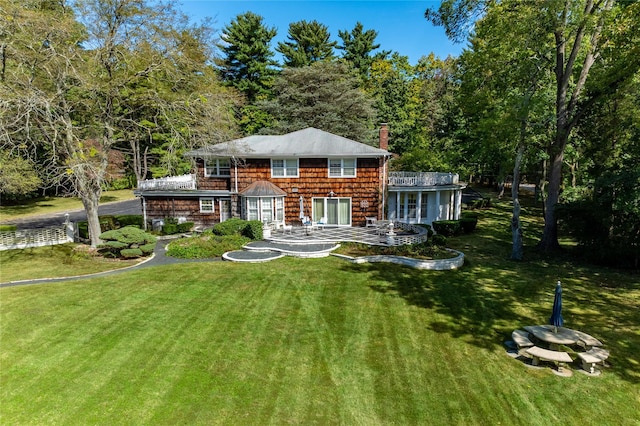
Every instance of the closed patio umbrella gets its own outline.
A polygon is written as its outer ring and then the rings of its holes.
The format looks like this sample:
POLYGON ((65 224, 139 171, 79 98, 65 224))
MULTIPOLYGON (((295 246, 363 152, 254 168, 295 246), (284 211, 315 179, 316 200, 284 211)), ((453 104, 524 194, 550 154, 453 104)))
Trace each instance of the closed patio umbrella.
POLYGON ((549 324, 554 326, 554 332, 557 332, 557 327, 563 327, 563 319, 561 311, 562 311, 562 290, 561 283, 559 280, 556 285, 554 301, 551 318, 550 316, 549 320, 549 324))
POLYGON ((304 200, 303 196, 300 196, 299 199, 300 205, 299 209, 300 208, 299 218, 302 219, 303 219, 305 215, 304 214, 304 200))

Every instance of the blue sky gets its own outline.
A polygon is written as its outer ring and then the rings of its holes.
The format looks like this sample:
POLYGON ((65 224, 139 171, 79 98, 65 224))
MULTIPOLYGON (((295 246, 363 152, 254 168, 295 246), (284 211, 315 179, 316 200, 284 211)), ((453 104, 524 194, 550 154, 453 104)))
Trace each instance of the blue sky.
MULTIPOLYGON (((415 64, 420 58, 432 52, 443 59, 449 55, 458 56, 463 48, 464 44, 455 44, 448 40, 442 28, 431 25, 424 17, 424 11, 429 7, 438 5, 440 0, 424 1, 386 0, 291 0, 283 1, 257 0, 182 0, 179 7, 183 12, 197 21, 204 17, 214 18, 214 25, 218 30, 227 25, 239 14, 250 11, 262 16, 266 25, 278 29, 278 34, 271 43, 274 51, 278 41, 284 41, 287 35, 289 23, 303 20, 315 20, 327 26, 333 40, 340 42, 338 30, 352 30, 359 20, 366 30, 373 29, 378 32, 377 42, 381 45, 380 50, 392 50, 409 57, 410 63, 415 64)), ((275 59, 280 60, 279 54, 275 59)))

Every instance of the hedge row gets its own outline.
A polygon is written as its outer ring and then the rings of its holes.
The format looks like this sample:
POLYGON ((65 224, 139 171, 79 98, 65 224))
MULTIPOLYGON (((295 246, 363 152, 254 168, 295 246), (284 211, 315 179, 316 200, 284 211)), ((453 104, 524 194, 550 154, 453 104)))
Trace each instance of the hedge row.
POLYGON ((442 235, 446 237, 459 235, 463 233, 467 234, 473 232, 477 226, 478 218, 477 214, 470 212, 464 212, 462 216, 459 220, 452 220, 434 221, 432 224, 434 230, 438 235, 442 235))

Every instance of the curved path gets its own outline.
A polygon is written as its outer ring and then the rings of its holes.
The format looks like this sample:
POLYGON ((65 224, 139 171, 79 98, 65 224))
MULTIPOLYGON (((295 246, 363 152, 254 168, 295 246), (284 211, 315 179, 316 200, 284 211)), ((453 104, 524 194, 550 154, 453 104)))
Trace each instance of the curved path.
POLYGON ((0 283, 0 288, 34 284, 54 283, 73 280, 78 280, 87 278, 108 276, 132 270, 141 268, 165 265, 185 263, 210 262, 221 261, 221 258, 193 259, 183 259, 166 256, 166 247, 172 239, 162 239, 157 242, 153 255, 149 258, 135 265, 123 268, 112 270, 91 274, 65 277, 49 278, 44 278, 29 280, 24 280, 0 283))

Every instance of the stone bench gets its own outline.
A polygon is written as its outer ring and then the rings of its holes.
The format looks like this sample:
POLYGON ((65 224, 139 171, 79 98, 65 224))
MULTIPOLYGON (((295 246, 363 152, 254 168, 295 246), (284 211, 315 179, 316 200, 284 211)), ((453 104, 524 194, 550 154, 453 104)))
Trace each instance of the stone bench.
POLYGON ((537 366, 540 360, 552 361, 553 362, 558 362, 558 370, 560 373, 563 369, 563 363, 570 363, 573 361, 567 352, 549 350, 535 346, 526 349, 526 352, 533 357, 532 365, 537 366))
POLYGON ((595 347, 586 352, 577 354, 582 362, 582 368, 592 374, 596 373, 595 372, 595 365, 599 363, 603 363, 608 358, 609 354, 607 350, 600 348, 595 347))
POLYGON ((514 330, 511 335, 513 341, 517 346, 519 352, 522 348, 526 348, 534 346, 534 343, 529 340, 528 336, 528 332, 521 330, 514 330))

